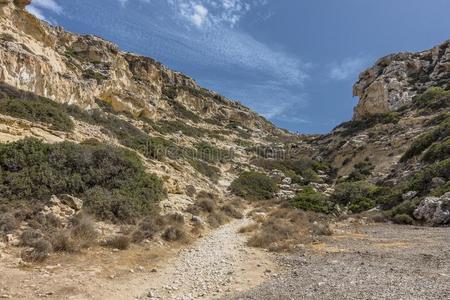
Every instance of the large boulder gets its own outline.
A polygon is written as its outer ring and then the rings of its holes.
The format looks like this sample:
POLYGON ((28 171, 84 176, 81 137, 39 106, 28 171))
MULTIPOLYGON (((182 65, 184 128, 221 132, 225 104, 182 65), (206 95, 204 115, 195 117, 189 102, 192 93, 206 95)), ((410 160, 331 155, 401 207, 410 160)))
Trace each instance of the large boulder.
POLYGON ((417 219, 422 220, 434 226, 439 226, 446 225, 450 224, 450 192, 448 192, 440 197, 428 197, 424 198, 418 207, 414 210, 414 215, 417 219))

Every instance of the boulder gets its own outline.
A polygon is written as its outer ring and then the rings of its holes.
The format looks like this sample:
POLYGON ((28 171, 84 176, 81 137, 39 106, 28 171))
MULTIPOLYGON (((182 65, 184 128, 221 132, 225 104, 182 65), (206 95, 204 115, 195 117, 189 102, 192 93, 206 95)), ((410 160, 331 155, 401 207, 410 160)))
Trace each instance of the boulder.
POLYGON ((58 198, 62 201, 61 202, 67 205, 71 208, 77 211, 81 210, 81 209, 83 205, 83 200, 80 199, 76 197, 67 194, 63 194, 58 198))
POLYGON ((402 195, 402 199, 405 201, 411 200, 412 199, 418 194, 417 191, 409 191, 403 194, 402 195))
POLYGON ((293 184, 292 183, 292 178, 288 177, 286 177, 282 180, 282 184, 289 185, 293 184))
POLYGON ((446 225, 450 224, 450 192, 448 192, 440 197, 428 197, 424 198, 418 207, 414 210, 414 215, 417 219, 422 220, 434 226, 439 226, 446 225))

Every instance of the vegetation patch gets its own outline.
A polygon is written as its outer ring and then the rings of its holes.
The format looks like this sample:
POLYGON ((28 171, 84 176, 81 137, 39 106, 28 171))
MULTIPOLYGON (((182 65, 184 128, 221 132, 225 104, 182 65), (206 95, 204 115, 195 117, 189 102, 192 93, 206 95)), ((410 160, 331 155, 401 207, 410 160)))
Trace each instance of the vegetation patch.
POLYGON ((362 131, 373 127, 378 124, 397 124, 400 119, 400 114, 397 112, 387 112, 389 113, 375 114, 373 115, 361 120, 354 120, 346 122, 342 124, 335 128, 343 128, 343 131, 339 132, 343 136, 349 136, 362 131))
POLYGON ((421 109, 427 112, 432 112, 442 108, 448 107, 450 104, 450 91, 445 90, 440 87, 430 87, 426 92, 421 95, 415 96, 413 99, 413 106, 417 108, 421 109))
POLYGON ((126 222, 132 221, 136 217, 150 213, 155 210, 155 205, 164 195, 162 183, 156 176, 145 173, 144 168, 139 158, 133 152, 91 141, 87 143, 77 144, 66 142, 55 144, 45 144, 38 140, 29 138, 18 142, 0 145, 0 166, 2 170, 0 181, 0 204, 25 207, 39 203, 46 203, 53 194, 70 194, 84 199, 85 208, 93 214, 103 219, 126 222))
POLYGON ((254 200, 258 200, 269 199, 273 197, 275 192, 278 190, 277 184, 275 183, 273 179, 262 173, 254 172, 244 172, 236 179, 232 183, 230 187, 232 192, 236 195, 247 199, 254 200))
POLYGON ((330 202, 328 197, 322 193, 317 192, 311 187, 308 186, 303 188, 303 190, 296 195, 296 197, 291 200, 291 204, 296 208, 301 209, 307 211, 312 211, 320 213, 328 213, 332 210, 332 206, 330 202))
POLYGON ((14 117, 24 119, 33 122, 38 122, 50 124, 52 129, 63 131, 69 131, 73 130, 74 124, 65 110, 63 105, 51 100, 28 93, 22 92, 14 89, 4 84, 0 84, 0 113, 14 117))
MULTIPOLYGON (((445 139, 447 140, 450 135, 450 117, 448 117, 435 128, 429 132, 421 135, 415 140, 409 148, 404 154, 401 159, 402 163, 410 159, 415 156, 422 154, 425 150, 433 144, 433 143, 441 141, 445 139)), ((435 157, 431 156, 430 159, 435 157)), ((446 145, 442 146, 445 147, 446 145)))
POLYGON ((198 172, 216 182, 219 178, 221 173, 220 169, 206 162, 200 160, 194 159, 190 159, 189 162, 194 169, 198 172))
POLYGON ((299 184, 306 185, 312 182, 320 183, 324 181, 319 177, 318 172, 321 171, 330 174, 334 177, 334 170, 328 165, 324 163, 321 163, 305 157, 301 157, 297 159, 257 159, 253 161, 255 165, 270 171, 277 169, 282 171, 288 176, 292 178, 293 182, 299 184))
POLYGON ((370 209, 374 207, 376 203, 373 199, 373 195, 376 190, 375 186, 365 181, 358 181, 356 182, 347 182, 341 183, 336 185, 335 190, 331 198, 335 203, 343 205, 348 206, 352 212, 357 213, 370 209))

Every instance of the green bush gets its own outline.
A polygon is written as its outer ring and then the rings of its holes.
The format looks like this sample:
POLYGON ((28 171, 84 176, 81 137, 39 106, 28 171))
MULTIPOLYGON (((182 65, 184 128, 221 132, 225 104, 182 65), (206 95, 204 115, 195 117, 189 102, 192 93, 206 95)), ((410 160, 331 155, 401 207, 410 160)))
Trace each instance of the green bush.
POLYGON ((195 145, 196 151, 195 156, 199 159, 212 163, 216 162, 220 162, 224 163, 230 160, 232 156, 231 152, 224 149, 221 149, 214 146, 206 142, 203 141, 195 145))
POLYGON ((99 217, 116 221, 130 221, 133 217, 150 213, 164 194, 162 183, 156 176, 145 173, 144 168, 140 160, 134 153, 123 149, 94 142, 79 144, 68 142, 53 144, 45 144, 36 139, 28 138, 21 141, 9 144, 0 144, 0 166, 2 171, 0 175, 0 204, 9 204, 15 206, 26 206, 37 203, 46 203, 53 194, 70 194, 83 198, 86 209, 99 217))
POLYGON ((354 165, 354 168, 346 180, 347 181, 359 181, 364 180, 369 176, 371 175, 374 168, 374 167, 370 161, 365 160, 354 165))
POLYGON ((371 197, 375 202, 376 204, 381 206, 381 208, 386 210, 392 208, 403 201, 402 196, 406 188, 402 185, 394 187, 378 186, 374 192, 373 192, 371 197))
POLYGON ((420 192, 421 195, 427 195, 430 191, 432 187, 432 179, 436 177, 440 177, 444 179, 447 183, 450 179, 450 158, 448 159, 434 163, 428 166, 414 175, 412 179, 408 183, 408 190, 414 190, 420 192))
POLYGON ((190 120, 195 123, 201 122, 201 118, 196 114, 190 110, 185 107, 184 105, 179 102, 175 100, 171 100, 173 101, 169 101, 169 103, 173 109, 176 115, 177 116, 181 118, 190 120))
POLYGON ((332 208, 328 197, 322 193, 316 192, 313 188, 309 187, 305 187, 302 191, 297 194, 296 197, 291 200, 291 204, 295 207, 307 211, 312 211, 322 213, 329 213, 332 208))
POLYGON ((175 154, 177 147, 171 142, 159 137, 151 137, 140 129, 135 127, 129 122, 124 120, 113 114, 107 114, 99 110, 86 111, 74 106, 66 106, 67 112, 75 118, 90 124, 102 126, 107 132, 118 140, 120 144, 140 152, 148 158, 160 160, 164 158, 170 147, 171 151, 171 154, 175 154))
POLYGON ((430 111, 434 111, 441 108, 448 107, 450 103, 450 91, 447 91, 440 87, 431 87, 424 93, 421 95, 413 97, 413 103, 414 107, 421 109, 425 109, 430 111))
POLYGON ((450 136, 450 117, 446 119, 430 132, 420 135, 412 144, 406 152, 402 155, 401 161, 404 162, 410 159, 415 156, 419 155, 429 147, 435 142, 440 141, 446 139, 450 136))
POLYGON ((410 225, 414 223, 414 221, 409 215, 405 214, 397 214, 399 215, 395 215, 392 219, 394 223, 399 224, 410 225))
POLYGON ((0 85, 0 113, 14 117, 24 119, 33 122, 38 122, 50 124, 52 129, 63 131, 73 131, 74 125, 72 121, 62 105, 54 101, 42 97, 32 96, 24 92, 16 91, 18 92, 4 91, 8 88, 4 85, 0 85), (8 96, 14 96, 11 98, 8 96))
POLYGON ((196 159, 192 159, 188 161, 194 169, 203 175, 207 177, 208 177, 214 181, 217 181, 219 178, 221 173, 220 169, 203 161, 201 161, 196 159))
POLYGON ((419 198, 415 198, 410 200, 404 201, 396 206, 392 209, 392 214, 393 216, 398 215, 407 215, 411 217, 413 217, 414 210, 417 208, 420 203, 421 199, 419 198))
POLYGON ((297 183, 306 185, 312 182, 322 182, 323 180, 318 176, 317 172, 321 171, 325 172, 329 174, 333 172, 332 168, 328 165, 324 163, 318 162, 309 158, 305 157, 300 157, 295 159, 288 159, 284 160, 280 159, 257 159, 253 161, 253 164, 267 170, 273 170, 277 169, 282 171, 288 176, 292 177, 294 183, 297 183))
POLYGON ((198 138, 203 137, 210 131, 202 128, 198 128, 187 125, 186 123, 179 120, 160 120, 157 124, 153 125, 157 128, 153 128, 162 134, 171 134, 179 132, 187 136, 198 138))
POLYGON ((271 178, 264 174, 255 172, 244 172, 238 178, 233 181, 230 187, 232 192, 237 195, 248 199, 255 200, 268 199, 272 198, 277 190, 277 185, 271 178))
POLYGON ((336 185, 335 190, 332 196, 333 201, 339 204, 346 205, 354 212, 360 212, 374 207, 375 203, 372 198, 373 198, 373 194, 376 190, 375 186, 365 181, 359 181, 355 182, 346 182, 336 185))
POLYGON ((397 124, 400 119, 400 114, 397 112, 386 112, 388 113, 375 114, 364 119, 360 120, 354 120, 346 122, 342 124, 335 128, 335 129, 339 128, 343 128, 343 131, 339 133, 343 136, 349 136, 361 131, 371 128, 378 124, 397 124))
POLYGON ((431 145, 427 151, 424 154, 422 159, 427 162, 430 163, 446 159, 446 158, 450 157, 450 138, 448 138, 443 141, 439 143, 435 143, 431 145))

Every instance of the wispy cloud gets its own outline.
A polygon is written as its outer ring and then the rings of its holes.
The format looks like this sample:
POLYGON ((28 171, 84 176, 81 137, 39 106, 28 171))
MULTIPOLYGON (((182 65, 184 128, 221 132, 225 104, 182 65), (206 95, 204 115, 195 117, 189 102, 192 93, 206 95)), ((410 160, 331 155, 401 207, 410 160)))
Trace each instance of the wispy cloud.
POLYGON ((51 21, 45 16, 44 11, 50 12, 59 15, 63 13, 63 9, 62 8, 56 1, 52 0, 33 0, 31 4, 26 7, 27 11, 34 15, 38 18, 47 21, 51 21))
POLYGON ((341 62, 332 64, 329 73, 329 78, 331 79, 340 81, 349 79, 353 77, 359 73, 367 62, 367 58, 357 57, 349 58, 345 59, 341 62))
POLYGON ((173 67, 192 75, 202 83, 223 93, 224 95, 243 102, 269 119, 295 123, 308 122, 302 115, 302 110, 305 106, 307 97, 302 93, 304 82, 309 76, 311 65, 305 62, 296 55, 288 52, 277 46, 259 41, 238 25, 248 15, 254 16, 254 12, 269 11, 264 9, 267 0, 115 0, 115 5, 107 5, 109 0, 99 0, 94 4, 88 0, 80 0, 75 3, 61 1, 65 14, 74 22, 88 25, 107 38, 118 42, 128 50, 149 55, 173 67), (215 74, 221 77, 214 79, 215 74), (123 7, 118 11, 117 6, 123 7))
POLYGON ((173 6, 178 12, 181 15, 192 24, 197 27, 212 26, 220 24, 234 27, 240 20, 244 16, 250 11, 252 7, 259 6, 266 4, 267 0, 167 0, 169 4, 173 6))

